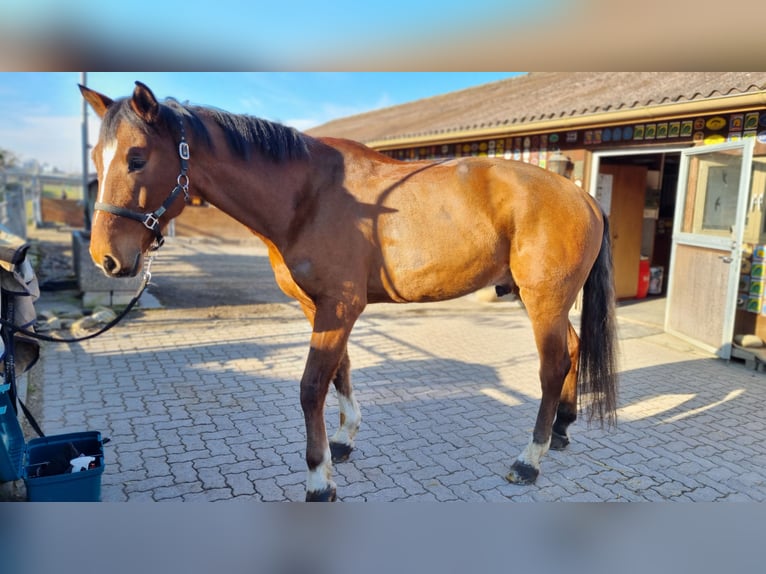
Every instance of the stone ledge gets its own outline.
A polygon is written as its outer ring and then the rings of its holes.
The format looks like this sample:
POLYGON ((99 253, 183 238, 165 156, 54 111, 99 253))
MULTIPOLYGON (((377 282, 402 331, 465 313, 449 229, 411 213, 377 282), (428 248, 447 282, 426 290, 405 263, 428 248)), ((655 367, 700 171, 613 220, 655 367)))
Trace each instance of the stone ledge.
POLYGON ((72 231, 72 249, 75 274, 77 278, 79 290, 83 293, 83 307, 90 308, 98 305, 109 306, 122 306, 127 305, 141 285, 141 276, 126 278, 109 278, 93 262, 89 253, 90 238, 82 231, 72 231))

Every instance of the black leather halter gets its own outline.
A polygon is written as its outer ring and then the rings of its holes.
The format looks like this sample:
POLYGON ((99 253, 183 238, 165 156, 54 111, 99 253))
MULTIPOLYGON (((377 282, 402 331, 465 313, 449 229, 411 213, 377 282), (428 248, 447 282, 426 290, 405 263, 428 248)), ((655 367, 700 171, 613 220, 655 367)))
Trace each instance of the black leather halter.
POLYGON ((158 209, 148 213, 139 213, 126 208, 101 202, 95 202, 94 209, 135 220, 141 223, 155 235, 155 243, 151 246, 152 251, 159 249, 164 243, 164 238, 161 232, 160 218, 183 191, 186 200, 189 201, 189 178, 187 174, 190 155, 188 143, 186 141, 183 120, 180 120, 180 128, 181 140, 178 146, 181 167, 176 186, 158 209))

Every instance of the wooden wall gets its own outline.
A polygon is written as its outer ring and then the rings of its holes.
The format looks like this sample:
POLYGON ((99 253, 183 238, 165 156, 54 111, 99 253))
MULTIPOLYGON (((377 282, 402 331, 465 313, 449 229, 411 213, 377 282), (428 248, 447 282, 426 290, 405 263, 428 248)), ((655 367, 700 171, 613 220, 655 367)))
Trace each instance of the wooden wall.
POLYGON ((175 221, 175 235, 181 237, 204 237, 220 239, 226 241, 235 241, 252 240, 255 236, 249 229, 213 206, 186 206, 183 212, 175 221))

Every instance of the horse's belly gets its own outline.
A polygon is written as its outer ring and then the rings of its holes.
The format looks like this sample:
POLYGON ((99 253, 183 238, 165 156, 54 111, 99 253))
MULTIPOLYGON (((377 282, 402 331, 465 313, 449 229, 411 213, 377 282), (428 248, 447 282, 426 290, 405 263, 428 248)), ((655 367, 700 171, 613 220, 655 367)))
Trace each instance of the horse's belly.
POLYGON ((382 290, 386 297, 394 301, 408 302, 444 300, 461 296, 491 284, 511 283, 508 258, 510 248, 492 232, 478 228, 460 230, 455 228, 440 230, 431 227, 428 233, 408 233, 406 237, 392 233, 381 246, 381 256, 370 280, 371 294, 370 300, 377 299, 376 293, 382 290))

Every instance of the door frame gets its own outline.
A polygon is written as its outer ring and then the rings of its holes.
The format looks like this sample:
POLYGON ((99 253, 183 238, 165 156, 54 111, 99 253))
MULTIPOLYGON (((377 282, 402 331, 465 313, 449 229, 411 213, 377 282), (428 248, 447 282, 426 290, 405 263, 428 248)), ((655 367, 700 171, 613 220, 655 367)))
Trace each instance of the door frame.
MULTIPOLYGON (((591 156, 590 167, 588 175, 588 187, 587 191, 593 198, 597 197, 598 176, 602 157, 631 156, 666 154, 678 153, 679 155, 685 150, 694 147, 690 144, 688 145, 656 146, 637 149, 615 149, 592 151, 591 156)), ((665 273, 667 277, 671 274, 672 264, 672 256, 665 273)), ((666 318, 667 310, 663 314, 663 325, 666 318)), ((674 214, 674 226, 676 216, 674 214)))
POLYGON ((680 153, 691 148, 693 146, 688 145, 684 146, 651 147, 636 149, 617 149, 592 151, 588 181, 588 193, 596 199, 598 180, 598 175, 602 157, 628 156, 651 155, 671 153, 680 153))
POLYGON ((744 230, 751 183, 751 173, 755 142, 755 138, 746 138, 739 141, 697 146, 682 151, 681 156, 676 197, 676 209, 673 226, 673 235, 668 280, 668 295, 666 307, 664 331, 726 359, 730 358, 736 315, 736 307, 740 265, 743 249, 744 230), (726 300, 724 307, 723 328, 721 345, 715 349, 690 335, 676 331, 669 326, 669 315, 666 310, 672 303, 672 296, 675 279, 674 266, 678 243, 687 246, 722 251, 730 248, 731 254, 726 300), (682 213, 685 207, 690 164, 692 156, 733 149, 742 149, 741 172, 734 226, 731 236, 724 238, 714 237, 681 231, 682 213))

